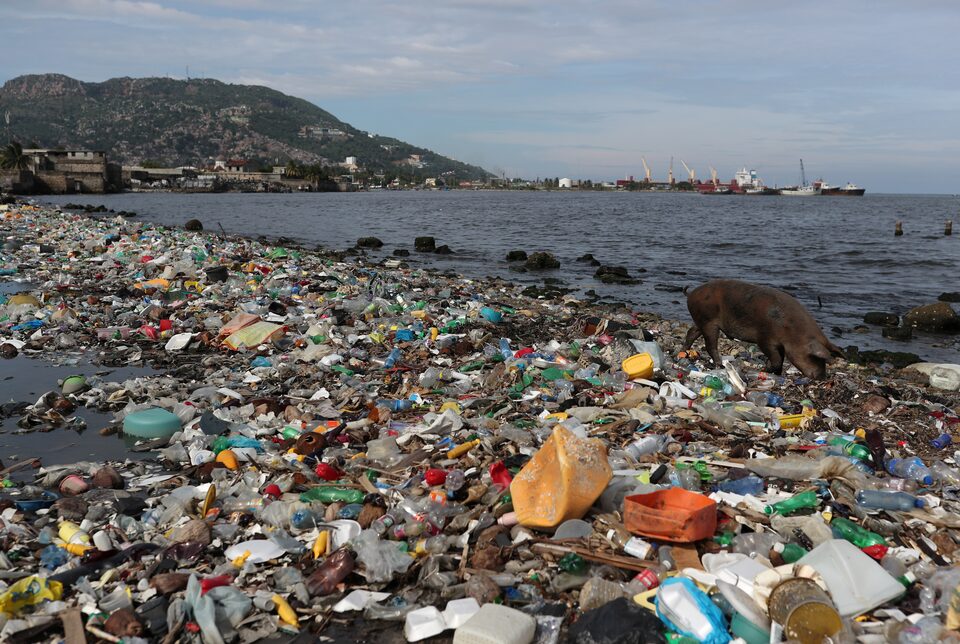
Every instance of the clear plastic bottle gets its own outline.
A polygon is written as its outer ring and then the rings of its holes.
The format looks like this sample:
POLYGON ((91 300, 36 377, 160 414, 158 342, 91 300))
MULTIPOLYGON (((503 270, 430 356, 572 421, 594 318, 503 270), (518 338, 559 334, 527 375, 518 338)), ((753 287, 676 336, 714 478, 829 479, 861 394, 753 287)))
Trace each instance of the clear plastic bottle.
POLYGON ((384 361, 384 368, 389 369, 395 367, 397 363, 400 359, 402 357, 402 353, 400 349, 395 347, 390 352, 384 361))
POLYGON ((742 533, 734 537, 732 542, 733 552, 748 555, 748 556, 757 555, 768 556, 769 552, 777 542, 782 544, 783 540, 779 535, 772 533, 742 533))
POLYGON ((903 511, 909 511, 916 508, 923 508, 925 504, 923 500, 916 497, 906 492, 889 491, 879 490, 859 490, 856 496, 857 503, 862 507, 877 509, 903 511))
POLYGON ((627 445, 624 450, 635 459, 639 459, 642 456, 656 453, 661 450, 669 438, 665 435, 647 435, 627 445))
POLYGON ((875 484, 878 489, 900 491, 912 493, 916 491, 919 487, 916 481, 908 479, 890 478, 879 480, 877 480, 875 484))
POLYGON ((938 460, 933 463, 930 467, 931 472, 935 480, 939 481, 941 484, 951 486, 960 486, 960 472, 943 462, 938 460))
POLYGON ((887 470, 890 474, 903 478, 914 480, 925 485, 931 485, 933 482, 933 477, 929 468, 927 468, 919 457, 914 456, 909 458, 895 458, 887 460, 886 465, 887 470))
POLYGON ((635 583, 642 587, 642 590, 650 590, 659 586, 662 581, 666 578, 669 571, 663 566, 659 564, 638 572, 631 583, 635 583))
POLYGON ((667 545, 663 545, 658 548, 657 554, 659 563, 666 571, 674 571, 677 569, 677 565, 672 553, 672 546, 667 545))

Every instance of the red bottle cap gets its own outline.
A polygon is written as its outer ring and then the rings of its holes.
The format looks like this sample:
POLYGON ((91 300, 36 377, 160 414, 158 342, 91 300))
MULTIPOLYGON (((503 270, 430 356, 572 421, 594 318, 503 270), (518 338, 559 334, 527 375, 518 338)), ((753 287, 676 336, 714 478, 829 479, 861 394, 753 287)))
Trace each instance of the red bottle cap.
POLYGON ((264 488, 263 493, 264 496, 269 496, 275 498, 279 498, 282 494, 281 488, 275 484, 269 484, 264 488))
POLYGON ((445 483, 447 476, 447 470, 432 468, 425 471, 424 478, 425 483, 429 486, 441 485, 445 483))
POLYGON ((334 481, 341 478, 341 473, 335 467, 323 462, 317 464, 315 471, 316 475, 325 481, 334 481))

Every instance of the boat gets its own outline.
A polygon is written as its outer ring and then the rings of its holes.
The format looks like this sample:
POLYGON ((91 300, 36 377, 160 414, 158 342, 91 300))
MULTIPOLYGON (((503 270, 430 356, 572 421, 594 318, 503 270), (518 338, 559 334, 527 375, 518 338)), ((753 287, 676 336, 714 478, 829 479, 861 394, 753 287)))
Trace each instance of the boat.
POLYGON ((734 183, 737 187, 736 192, 747 195, 773 195, 780 194, 778 190, 766 187, 755 169, 748 170, 744 167, 734 175, 734 183))
POLYGON ((801 178, 801 184, 798 186, 789 187, 781 189, 779 194, 786 196, 814 196, 822 194, 819 186, 815 185, 807 185, 805 173, 802 159, 800 160, 801 178))
POLYGON ((821 195, 836 196, 863 196, 865 193, 865 189, 859 187, 852 183, 848 182, 844 187, 823 186, 821 190, 821 195))

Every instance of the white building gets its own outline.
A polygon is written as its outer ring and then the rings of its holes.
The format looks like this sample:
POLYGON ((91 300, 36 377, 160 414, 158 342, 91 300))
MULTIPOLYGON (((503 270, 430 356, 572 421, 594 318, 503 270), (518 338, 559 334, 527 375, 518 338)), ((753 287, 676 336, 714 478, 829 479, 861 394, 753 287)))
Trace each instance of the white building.
POLYGON ((560 178, 558 184, 558 188, 565 188, 569 189, 573 187, 573 183, 572 179, 568 178, 560 178))

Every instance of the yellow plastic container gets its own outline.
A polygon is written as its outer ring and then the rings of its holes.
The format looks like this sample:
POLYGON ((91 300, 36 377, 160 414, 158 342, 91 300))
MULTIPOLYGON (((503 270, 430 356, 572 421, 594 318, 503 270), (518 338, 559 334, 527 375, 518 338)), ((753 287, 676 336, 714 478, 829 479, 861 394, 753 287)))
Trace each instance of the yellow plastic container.
POLYGON ((639 353, 626 358, 622 363, 622 369, 626 374, 628 379, 632 380, 637 378, 648 379, 653 376, 654 368, 654 358, 648 353, 639 353))
POLYGON ((557 426, 550 437, 514 478, 510 487, 514 510, 521 525, 529 527, 552 528, 567 520, 582 517, 604 490, 612 477, 612 472, 607 459, 607 449, 603 442, 597 439, 581 439, 562 426, 557 426))

